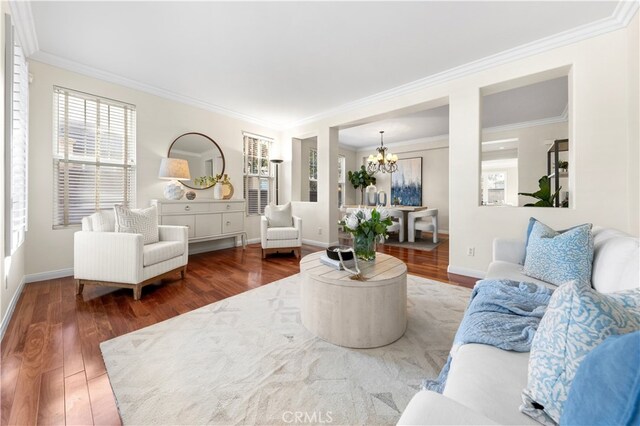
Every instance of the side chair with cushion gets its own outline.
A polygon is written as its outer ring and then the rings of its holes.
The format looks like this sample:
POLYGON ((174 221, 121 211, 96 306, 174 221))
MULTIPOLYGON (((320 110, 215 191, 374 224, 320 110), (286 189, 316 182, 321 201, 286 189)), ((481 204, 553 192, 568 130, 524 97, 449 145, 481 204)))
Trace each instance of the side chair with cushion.
POLYGON ((272 204, 265 207, 264 216, 261 217, 261 236, 262 258, 264 259, 268 253, 275 253, 294 252, 298 258, 301 256, 302 234, 302 219, 292 215, 291 208, 291 203, 277 206, 272 204))
POLYGON ((389 210, 389 215, 392 219, 393 223, 391 226, 387 227, 387 232, 398 232, 398 240, 400 243, 404 242, 405 236, 405 231, 404 212, 397 210, 389 210))
POLYGON ((438 209, 427 209, 415 212, 410 212, 408 215, 408 238, 409 242, 415 242, 416 233, 424 231, 433 233, 433 244, 438 243, 438 209))
POLYGON ((81 295, 85 284, 89 284, 133 289, 134 299, 140 300, 142 287, 159 281, 163 278, 179 273, 184 279, 188 257, 188 228, 183 226, 170 226, 158 225, 156 207, 139 210, 130 210, 117 205, 113 210, 100 211, 82 219, 82 230, 74 233, 74 277, 76 281, 76 294, 81 295))

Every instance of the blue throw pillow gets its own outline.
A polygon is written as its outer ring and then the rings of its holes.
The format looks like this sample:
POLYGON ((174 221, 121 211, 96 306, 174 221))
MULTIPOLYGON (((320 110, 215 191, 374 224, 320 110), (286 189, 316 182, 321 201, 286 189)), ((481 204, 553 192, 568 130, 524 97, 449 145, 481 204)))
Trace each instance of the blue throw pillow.
POLYGON ((638 289, 617 293, 602 294, 583 284, 572 282, 561 286, 555 291, 533 339, 529 363, 528 383, 523 395, 524 402, 521 411, 539 421, 550 424, 559 422, 568 393, 579 366, 589 352, 610 336, 624 334, 640 330, 640 293, 638 289), (545 417, 551 421, 544 421, 545 417))
POLYGON ((620 336, 611 336, 585 357, 578 370, 571 386, 568 397, 563 410, 560 423, 564 425, 640 425, 640 331, 620 336))
POLYGON ((593 256, 593 239, 591 231, 592 224, 580 225, 562 232, 556 231, 544 224, 534 219, 528 238, 523 273, 528 276, 539 279, 552 284, 560 285, 570 281, 576 281, 590 286, 593 256))

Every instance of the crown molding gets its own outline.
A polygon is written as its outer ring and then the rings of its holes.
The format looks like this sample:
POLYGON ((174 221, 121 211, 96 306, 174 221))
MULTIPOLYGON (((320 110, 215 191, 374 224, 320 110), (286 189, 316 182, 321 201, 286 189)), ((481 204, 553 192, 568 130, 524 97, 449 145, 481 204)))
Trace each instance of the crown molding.
MULTIPOLYGON (((567 122, 568 120, 567 108, 566 107, 562 114, 558 116, 535 120, 533 120, 486 128, 481 131, 484 133, 494 133, 514 130, 531 127, 567 122)), ((385 147, 390 148, 395 148, 424 143, 431 143, 450 139, 448 134, 408 140, 399 142, 389 143, 385 143, 385 147)), ((339 146, 358 151, 370 150, 374 150, 379 147, 379 144, 360 147, 340 142, 339 141, 339 146)))
POLYGON ((558 116, 534 120, 526 121, 527 122, 514 123, 505 125, 486 128, 481 131, 484 133, 494 133, 514 130, 531 127, 538 126, 560 123, 568 121, 568 117, 563 114, 558 116))
POLYGON ((30 1, 9 0, 9 5, 19 39, 27 57, 44 63, 148 93, 167 99, 183 103, 233 118, 239 119, 276 130, 284 130, 301 126, 345 112, 350 111, 423 89, 510 62, 590 38, 626 27, 630 22, 640 7, 636 0, 623 0, 619 2, 611 16, 486 57, 370 96, 359 99, 285 125, 277 124, 197 99, 120 76, 56 56, 39 50, 38 41, 31 9, 30 1))
POLYGON ((275 130, 280 130, 280 125, 263 120, 188 96, 180 94, 154 86, 104 71, 56 56, 42 51, 38 51, 31 56, 30 59, 91 77, 120 85, 161 97, 170 100, 175 101, 233 118, 249 122, 275 130))
POLYGON ((39 50, 38 41, 31 9, 31 3, 28 1, 9 0, 8 2, 11 15, 13 19, 17 35, 23 50, 26 56, 29 57, 39 50))
POLYGON ((291 128, 301 126, 342 113, 365 107, 380 102, 414 92, 439 84, 534 55, 624 28, 627 26, 639 8, 638 2, 633 0, 629 1, 624 0, 619 2, 616 8, 611 16, 510 49, 447 70, 364 98, 359 99, 291 123, 284 128, 291 128))
MULTIPOLYGON (((449 139, 449 134, 442 134, 444 135, 439 135, 420 138, 401 141, 398 142, 388 143, 385 142, 384 146, 390 149, 404 147, 413 145, 424 144, 429 144, 435 142, 444 141, 449 139)), ((371 151, 377 149, 381 145, 377 144, 361 147, 355 147, 351 145, 347 145, 354 148, 357 152, 362 151, 371 151)), ((441 146, 434 146, 433 149, 442 148, 441 146)), ((425 148, 427 149, 431 149, 433 148, 425 148)))

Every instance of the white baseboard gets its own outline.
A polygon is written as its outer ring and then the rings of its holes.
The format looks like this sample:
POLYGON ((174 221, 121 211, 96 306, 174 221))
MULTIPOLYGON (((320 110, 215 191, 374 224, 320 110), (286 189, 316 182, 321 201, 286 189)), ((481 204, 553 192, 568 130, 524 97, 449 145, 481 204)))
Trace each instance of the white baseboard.
POLYGON ((324 248, 326 248, 333 244, 312 240, 306 239, 302 239, 302 243, 304 244, 316 246, 324 248))
POLYGON ((74 274, 74 268, 66 268, 64 269, 56 270, 52 271, 48 271, 39 273, 31 274, 25 276, 25 282, 28 283, 37 282, 51 279, 55 279, 64 277, 73 276, 74 274))
POLYGON ((25 278, 23 277, 10 302, 6 313, 0 325, 0 340, 2 340, 13 314, 18 301, 20 297, 25 284, 25 278))
MULTIPOLYGON (((259 243, 261 242, 261 238, 254 238, 252 239, 247 239, 247 244, 252 244, 259 243)), ((241 243, 240 244, 241 246, 241 243)))
POLYGON ((452 265, 448 265, 447 271, 450 273, 455 274, 467 276, 480 279, 484 279, 486 273, 483 271, 462 267, 452 265))

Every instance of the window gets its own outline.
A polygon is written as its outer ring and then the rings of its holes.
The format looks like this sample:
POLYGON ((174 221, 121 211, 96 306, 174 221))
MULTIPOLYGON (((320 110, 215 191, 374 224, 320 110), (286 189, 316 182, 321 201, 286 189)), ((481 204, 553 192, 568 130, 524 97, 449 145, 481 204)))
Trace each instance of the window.
POLYGON ((244 156, 245 160, 244 175, 244 193, 247 209, 247 215, 260 215, 264 213, 264 209, 269 202, 270 197, 271 181, 270 151, 272 140, 264 137, 247 133, 244 133, 244 156))
POLYGON ((346 179, 345 175, 346 163, 345 157, 339 154, 338 159, 338 207, 340 208, 344 205, 345 201, 345 187, 346 179))
POLYGON ((7 32, 6 37, 7 41, 6 82, 7 91, 6 126, 7 135, 5 150, 5 177, 8 187, 5 193, 7 198, 6 207, 5 252, 11 254, 23 243, 27 229, 28 202, 28 127, 29 75, 27 61, 15 35, 14 30, 9 17, 7 15, 7 32))
POLYGON ((505 204, 506 200, 505 188, 506 186, 506 172, 483 172, 481 185, 482 187, 483 200, 482 205, 500 205, 505 204))
POLYGON ((318 159, 317 149, 312 148, 309 152, 309 202, 317 202, 317 190, 318 162, 317 157, 318 159))
POLYGON ((79 224, 82 218, 99 210, 112 208, 117 203, 133 208, 135 204, 136 172, 136 115, 135 106, 96 96, 54 86, 54 121, 53 144, 54 196, 53 227, 58 228, 79 224))

